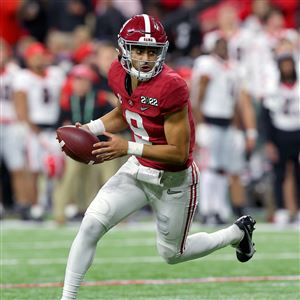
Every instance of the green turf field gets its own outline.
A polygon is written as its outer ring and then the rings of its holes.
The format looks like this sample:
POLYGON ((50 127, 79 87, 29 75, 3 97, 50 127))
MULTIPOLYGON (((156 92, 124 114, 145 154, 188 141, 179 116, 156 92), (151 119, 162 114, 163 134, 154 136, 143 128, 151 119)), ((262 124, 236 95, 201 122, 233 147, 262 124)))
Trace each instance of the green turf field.
MULTIPOLYGON (((196 299, 245 300, 292 300, 300 299, 300 240, 299 229, 277 229, 271 226, 258 225, 255 234, 257 252, 254 259, 244 265, 236 261, 234 249, 230 247, 221 250, 205 258, 194 261, 172 266, 165 264, 157 254, 155 244, 155 234, 152 226, 141 227, 138 223, 128 226, 121 225, 106 235, 100 243, 98 249, 94 263, 87 275, 85 281, 91 285, 81 287, 78 299, 133 300, 151 299, 160 300, 192 300, 196 299), (178 278, 178 281, 167 281, 178 278)), ((19 300, 32 299, 37 300, 60 299, 61 287, 57 286, 63 281, 64 271, 69 248, 77 230, 78 226, 60 228, 43 224, 37 227, 20 225, 8 226, 4 224, 1 230, 1 300, 19 300), (24 285, 22 289, 17 284, 49 284, 53 287, 28 286, 24 285)), ((199 226, 193 226, 193 231, 199 230, 199 226)), ((207 232, 212 229, 204 228, 207 232)))

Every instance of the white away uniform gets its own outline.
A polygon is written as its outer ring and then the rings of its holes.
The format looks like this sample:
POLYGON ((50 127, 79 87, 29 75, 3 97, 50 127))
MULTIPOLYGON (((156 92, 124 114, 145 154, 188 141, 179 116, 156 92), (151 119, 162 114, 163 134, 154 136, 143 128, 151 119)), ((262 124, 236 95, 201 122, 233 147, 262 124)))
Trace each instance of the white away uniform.
POLYGON ((12 86, 15 74, 18 72, 19 68, 16 64, 9 63, 5 68, 4 72, 0 74, 0 103, 1 109, 0 122, 1 126, 0 135, 0 152, 1 158, 3 158, 9 170, 19 170, 24 167, 24 163, 25 158, 24 153, 24 132, 22 129, 22 125, 18 124, 17 121, 15 109, 12 97, 12 86))
POLYGON ((54 128, 55 128, 59 113, 59 105, 61 89, 64 79, 64 73, 57 67, 52 66, 47 68, 45 76, 39 76, 27 69, 20 70, 15 79, 14 86, 14 91, 21 91, 26 93, 29 118, 30 122, 40 127, 41 131, 38 135, 32 131, 27 135, 26 146, 30 169, 35 172, 39 172, 42 171, 43 165, 43 156, 47 147, 45 141, 49 141, 54 140, 55 144, 55 133, 54 128))
POLYGON ((204 116, 205 122, 197 126, 196 131, 196 142, 201 152, 194 154, 199 158, 198 161, 201 171, 200 208, 200 214, 204 216, 214 216, 220 217, 223 221, 229 218, 230 210, 227 201, 228 185, 226 173, 231 174, 238 174, 243 170, 245 144, 243 134, 237 129, 230 125, 235 112, 237 93, 237 86, 238 74, 233 64, 222 60, 213 54, 208 56, 200 56, 195 62, 192 75, 191 95, 194 108, 200 110, 204 116), (199 93, 199 84, 201 76, 209 76, 209 81, 202 105, 202 107, 197 107, 197 96, 199 93))

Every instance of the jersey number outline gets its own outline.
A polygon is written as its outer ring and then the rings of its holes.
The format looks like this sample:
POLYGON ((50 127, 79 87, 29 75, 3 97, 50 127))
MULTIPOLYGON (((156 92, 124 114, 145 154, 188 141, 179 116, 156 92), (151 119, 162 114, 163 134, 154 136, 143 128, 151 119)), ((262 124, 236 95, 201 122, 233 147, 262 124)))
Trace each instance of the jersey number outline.
POLYGON ((148 144, 152 144, 149 140, 149 136, 145 128, 144 129, 143 121, 142 117, 137 113, 129 110, 125 110, 125 115, 127 122, 131 129, 134 135, 134 138, 135 142, 139 143, 148 144))

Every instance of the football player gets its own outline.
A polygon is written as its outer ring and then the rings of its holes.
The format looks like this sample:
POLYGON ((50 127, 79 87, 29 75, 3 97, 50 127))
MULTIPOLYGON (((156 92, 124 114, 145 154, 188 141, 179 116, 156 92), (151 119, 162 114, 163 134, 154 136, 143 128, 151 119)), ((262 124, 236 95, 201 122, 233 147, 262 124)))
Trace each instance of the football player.
POLYGON ((216 250, 229 245, 235 245, 238 260, 244 262, 250 259, 255 251, 252 239, 255 221, 249 216, 244 216, 227 228, 210 234, 202 232, 187 236, 199 198, 199 173, 192 157, 194 142, 194 128, 188 90, 185 82, 176 72, 164 64, 168 46, 167 36, 160 22, 153 17, 144 14, 135 16, 127 21, 121 29, 118 37, 119 53, 119 60, 112 63, 109 74, 109 83, 119 100, 119 105, 105 116, 83 125, 96 135, 105 134, 110 140, 97 143, 93 152, 103 161, 109 160, 129 154, 130 158, 120 169, 100 190, 87 210, 79 231, 72 245, 67 263, 62 299, 76 299, 79 286, 93 259, 98 241, 105 233, 129 215, 148 204, 152 206, 156 218, 157 228, 157 250, 168 264, 174 264, 202 257, 216 250), (129 127, 132 134, 132 141, 128 141, 115 134, 129 127))
POLYGON ((212 53, 209 55, 203 55, 196 59, 193 69, 191 89, 191 96, 194 110, 195 118, 198 124, 196 131, 196 141, 202 152, 204 151, 207 155, 200 155, 201 177, 203 185, 200 190, 201 194, 200 213, 204 222, 213 223, 222 223, 228 221, 230 214, 230 210, 227 199, 228 189, 228 179, 230 176, 231 186, 231 196, 233 204, 233 209, 236 214, 240 216, 242 215, 244 197, 242 188, 239 182, 239 178, 243 170, 245 150, 247 142, 247 150, 252 150, 255 144, 255 139, 248 134, 255 131, 255 120, 254 115, 249 98, 245 97, 238 101, 240 97, 240 88, 238 88, 239 78, 239 74, 233 61, 228 58, 228 42, 222 37, 216 40, 212 53), (237 116, 237 112, 241 112, 242 119, 247 128, 246 141, 245 141, 242 133, 234 124, 234 120, 237 116))
POLYGON ((11 61, 10 53, 11 53, 9 46, 5 41, 1 39, 0 44, 0 105, 1 109, 0 122, 1 126, 0 135, 0 159, 4 161, 10 173, 11 179, 12 181, 13 195, 17 209, 20 214, 22 219, 28 219, 27 207, 28 203, 24 190, 27 188, 24 184, 24 179, 25 171, 24 173, 25 162, 24 145, 22 142, 24 139, 24 131, 22 131, 22 125, 17 120, 14 103, 13 104, 12 88, 14 77, 19 70, 19 66, 11 61))
POLYGON ((26 48, 24 56, 25 56, 26 68, 21 70, 16 74, 13 86, 14 92, 14 98, 16 105, 16 110, 18 118, 27 128, 28 133, 26 137, 26 152, 28 160, 27 163, 29 171, 28 190, 28 197, 31 201, 32 211, 36 216, 36 218, 40 218, 42 213, 41 206, 37 206, 38 200, 38 177, 42 172, 44 167, 43 162, 45 153, 49 151, 49 148, 55 148, 55 146, 48 143, 55 138, 55 129, 59 111, 59 98, 64 78, 64 72, 58 67, 49 65, 48 52, 44 45, 40 43, 34 42, 26 48))
POLYGON ((265 148, 267 155, 273 166, 274 176, 273 187, 277 210, 275 214, 275 222, 282 223, 295 221, 297 212, 287 211, 287 197, 284 197, 283 187, 284 183, 287 178, 287 167, 290 162, 293 166, 294 173, 292 177, 295 183, 296 191, 292 197, 293 205, 299 209, 300 205, 300 170, 299 166, 300 152, 300 124, 299 101, 299 81, 297 72, 296 61, 292 53, 282 53, 276 57, 280 76, 278 80, 263 102, 262 118, 264 126, 264 133, 266 140, 265 148))

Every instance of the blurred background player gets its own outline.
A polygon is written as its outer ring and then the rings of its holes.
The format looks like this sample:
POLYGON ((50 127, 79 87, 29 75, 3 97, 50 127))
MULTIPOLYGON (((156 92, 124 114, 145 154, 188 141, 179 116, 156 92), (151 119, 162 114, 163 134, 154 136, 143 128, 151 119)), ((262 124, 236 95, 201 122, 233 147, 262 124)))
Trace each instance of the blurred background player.
MULTIPOLYGON (((66 206, 71 203, 75 204, 75 211, 77 211, 77 216, 82 218, 85 211, 99 189, 116 171, 116 167, 114 162, 109 162, 91 167, 87 165, 77 162, 67 157, 65 168, 62 178, 57 181, 53 199, 53 212, 55 221, 60 224, 64 224, 66 217, 66 206)), ((59 121, 59 126, 75 124, 77 122, 84 123, 103 115, 112 110, 112 107, 106 98, 103 90, 95 89, 93 85, 97 80, 96 73, 87 65, 80 64, 74 66, 70 73, 70 94, 62 96, 59 121)))
POLYGON ((117 106, 117 102, 116 98, 108 84, 108 75, 109 69, 112 63, 117 57, 116 49, 114 44, 108 40, 102 40, 95 43, 95 54, 94 59, 91 65, 96 74, 97 79, 94 83, 94 88, 103 94, 101 95, 106 98, 113 107, 117 106))
POLYGON ((248 30, 242 28, 240 22, 236 8, 232 6, 224 4, 218 12, 217 19, 217 28, 214 30, 206 33, 203 38, 202 50, 206 53, 210 53, 215 45, 216 40, 221 37, 225 39, 228 45, 228 55, 229 59, 237 63, 235 68, 242 68, 247 57, 247 53, 248 49, 254 35, 248 30))
POLYGON ((39 192, 38 178, 45 170, 44 162, 45 154, 53 148, 57 150, 57 143, 55 143, 55 130, 58 118, 60 93, 64 78, 64 73, 57 67, 50 65, 50 59, 46 49, 43 44, 35 42, 26 47, 25 54, 26 68, 19 70, 15 77, 13 85, 17 116, 19 121, 23 123, 26 128, 27 132, 25 140, 27 163, 27 197, 30 202, 32 215, 39 219, 42 215, 44 210, 39 203, 39 196, 44 195, 39 192))
POLYGON ((251 26, 246 28, 252 31, 252 35, 251 44, 248 45, 246 53, 246 59, 244 63, 244 86, 252 100, 255 110, 259 133, 255 150, 249 158, 247 165, 247 175, 243 178, 247 187, 248 199, 252 202, 251 206, 262 205, 265 209, 265 220, 272 222, 274 218, 275 203, 274 199, 275 195, 272 188, 272 168, 264 150, 265 138, 263 134, 262 102, 267 97, 269 88, 277 82, 278 74, 278 67, 275 59, 278 51, 288 51, 295 52, 291 49, 296 47, 296 33, 294 29, 285 27, 285 21, 282 11, 272 6, 271 1, 254 1, 255 10, 258 10, 254 19, 261 20, 255 25, 260 25, 256 29, 251 26))
MULTIPOLYGON (((19 213, 22 219, 28 219, 28 200, 24 191, 26 191, 25 172, 25 165, 24 136, 25 132, 22 123, 18 122, 14 106, 12 88, 15 76, 19 69, 19 66, 11 60, 12 56, 11 50, 7 43, 0 38, 0 100, 1 111, 0 122, 1 126, 0 135, 0 147, 1 171, 4 163, 9 172, 11 181, 13 198, 15 205, 14 209, 19 213)), ((2 190, 4 190, 5 186, 2 186, 2 190)), ((4 181, 1 180, 1 186, 4 181)))
MULTIPOLYGON (((195 62, 192 75, 191 96, 193 103, 195 119, 198 125, 196 131, 196 141, 200 149, 200 154, 196 155, 200 156, 201 180, 199 213, 201 214, 204 222, 223 223, 228 221, 231 214, 230 204, 228 202, 228 195, 229 177, 231 177, 231 187, 233 202, 233 209, 235 213, 239 215, 243 214, 243 209, 245 197, 243 189, 240 182, 240 176, 244 166, 244 159, 246 147, 243 135, 233 124, 237 111, 243 105, 242 114, 248 114, 243 120, 248 130, 250 129, 255 132, 255 121, 251 105, 247 98, 240 99, 239 79, 238 72, 233 62, 228 59, 227 41, 221 37, 215 41, 215 45, 210 55, 200 56, 195 62)), ((255 136, 246 136, 248 146, 247 150, 251 151, 255 144, 255 136)))
POLYGON ((271 4, 269 0, 252 0, 251 3, 251 12, 245 19, 243 23, 243 28, 245 28, 256 34, 257 33, 261 32, 263 29, 263 25, 265 21, 267 15, 271 8, 271 4))
POLYGON ((92 11, 93 7, 92 1, 86 0, 70 0, 66 1, 56 0, 47 1, 48 9, 47 7, 48 15, 48 28, 55 29, 67 33, 71 33, 78 26, 86 24, 86 20, 88 16, 92 11))
POLYGON ((266 97, 263 102, 263 111, 262 115, 266 142, 265 147, 267 156, 272 163, 274 172, 274 180, 273 184, 277 210, 275 214, 275 222, 282 224, 295 221, 297 217, 297 212, 300 208, 300 122, 299 99, 299 76, 296 70, 296 62, 292 53, 282 53, 277 57, 277 61, 279 72, 279 77, 277 83, 274 88, 266 97), (292 194, 292 203, 287 203, 287 198, 284 192, 284 183, 288 177, 287 174, 290 174, 295 187, 292 194), (290 173, 290 167, 293 172, 290 173))

